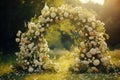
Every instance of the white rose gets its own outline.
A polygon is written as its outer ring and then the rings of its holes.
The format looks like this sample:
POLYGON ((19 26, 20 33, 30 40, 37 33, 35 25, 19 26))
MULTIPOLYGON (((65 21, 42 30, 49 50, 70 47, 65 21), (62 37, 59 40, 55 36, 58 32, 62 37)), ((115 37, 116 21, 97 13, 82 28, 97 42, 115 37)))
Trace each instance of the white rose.
POLYGON ((95 59, 95 57, 92 57, 93 62, 95 59))
POLYGON ((22 46, 21 45, 20 50, 24 52, 25 50, 26 49, 22 46))
POLYGON ((82 23, 78 22, 77 25, 80 25, 82 23))
POLYGON ((83 24, 85 21, 86 23, 86 19, 82 19, 83 24))
POLYGON ((40 31, 43 32, 45 31, 45 28, 41 28, 40 31))
POLYGON ((29 67, 28 72, 33 72, 34 69, 31 67, 29 67))
POLYGON ((40 52, 42 52, 44 49, 45 48, 40 48, 40 52))
POLYGON ((35 33, 36 36, 40 35, 40 33, 41 32, 37 31, 35 33))
POLYGON ((88 18, 88 20, 87 18, 88 22, 92 22, 92 18, 88 18))
POLYGON ((60 20, 63 20, 65 18, 61 17, 60 16, 60 20))
POLYGON ((92 44, 96 46, 97 44, 95 41, 91 41, 91 45, 92 44))
POLYGON ((46 27, 49 27, 49 24, 46 24, 46 27))
POLYGON ((84 58, 86 56, 83 54, 81 54, 81 57, 84 58))
POLYGON ((101 58, 101 61, 105 67, 106 66, 109 64, 110 64, 110 59, 107 57, 103 57, 105 58, 101 58))
POLYGON ((50 9, 49 8, 47 5, 46 3, 44 7, 41 12, 44 16, 45 12, 46 12, 50 9))
POLYGON ((31 33, 34 33, 34 30, 30 30, 31 33))
POLYGON ((68 17, 69 13, 67 12, 65 12, 64 15, 64 17, 68 17))
POLYGON ((28 27, 31 31, 31 28, 36 26, 35 23, 31 22, 28 23, 28 27))
POLYGON ((31 49, 33 48, 34 44, 35 43, 32 43, 28 45, 28 48, 31 49))
POLYGON ((55 18, 56 14, 55 12, 52 12, 51 15, 52 18, 55 18))
POLYGON ((34 63, 35 65, 39 65, 40 64, 38 60, 34 60, 34 63))
POLYGON ((89 51, 92 55, 95 55, 96 54, 96 50, 97 49, 93 48, 89 51))
POLYGON ((17 57, 19 53, 17 52, 15 54, 17 57))
POLYGON ((19 30, 16 36, 20 37, 20 34, 23 33, 19 30))
POLYGON ((54 12, 56 10, 54 9, 56 8, 52 7, 51 6, 50 11, 54 12))
POLYGON ((100 62, 98 59, 95 59, 93 62, 94 65, 97 66, 101 63, 100 62))
POLYGON ((88 53, 85 55, 89 58, 91 58, 93 56, 89 53, 88 53))
POLYGON ((88 25, 85 25, 85 28, 88 28, 88 25))
POLYGON ((79 63, 80 61, 79 57, 78 59, 77 57, 75 60, 76 63, 79 63))
POLYGON ((91 27, 88 27, 87 29, 90 33, 93 29, 91 27))
POLYGON ((16 42, 20 42, 20 39, 18 38, 16 38, 16 42))
POLYGON ((92 27, 95 28, 96 27, 94 22, 92 22, 92 27))
POLYGON ((84 42, 80 42, 80 46, 84 48, 85 47, 85 43, 84 42))
POLYGON ((31 63, 28 62, 25 64, 29 65, 31 63))
POLYGON ((95 38, 92 36, 89 37, 90 41, 91 40, 95 38))
POLYGON ((92 63, 92 60, 90 59, 88 59, 89 63, 92 63))
POLYGON ((101 53, 100 49, 97 47, 96 49, 96 53, 101 53))
POLYGON ((79 34, 80 36, 84 36, 84 34, 80 29, 79 34))
POLYGON ((46 47, 48 47, 47 41, 43 46, 46 47))
POLYGON ((88 65, 90 63, 87 61, 82 61, 82 63, 88 65))

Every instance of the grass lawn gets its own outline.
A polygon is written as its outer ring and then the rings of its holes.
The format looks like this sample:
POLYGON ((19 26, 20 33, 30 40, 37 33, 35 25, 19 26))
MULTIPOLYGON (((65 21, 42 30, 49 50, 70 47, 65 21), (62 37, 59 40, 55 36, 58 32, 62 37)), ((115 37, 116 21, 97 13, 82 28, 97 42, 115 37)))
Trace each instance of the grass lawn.
POLYGON ((85 73, 81 74, 73 73, 69 71, 68 70, 69 67, 72 63, 73 65, 73 56, 71 56, 70 57, 69 52, 68 53, 66 52, 68 54, 62 55, 58 58, 53 62, 60 63, 60 65, 61 71, 57 73, 48 72, 40 73, 34 73, 30 74, 24 73, 15 72, 10 68, 10 64, 11 66, 15 61, 15 57, 14 55, 10 55, 2 56, 1 54, 0 61, 0 80, 120 80, 120 75, 113 73, 115 74, 111 74, 95 73, 97 74, 93 73, 85 73))

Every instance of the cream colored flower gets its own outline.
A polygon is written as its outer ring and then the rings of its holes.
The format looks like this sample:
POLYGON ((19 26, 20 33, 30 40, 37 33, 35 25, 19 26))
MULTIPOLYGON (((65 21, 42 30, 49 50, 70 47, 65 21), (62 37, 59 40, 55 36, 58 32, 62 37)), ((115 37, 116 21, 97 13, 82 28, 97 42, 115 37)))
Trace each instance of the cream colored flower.
POLYGON ((28 65, 31 63, 29 62, 25 63, 28 65))
POLYGON ((50 10, 52 12, 56 11, 55 10, 55 7, 51 7, 50 10))
POLYGON ((61 16, 60 19, 61 20, 65 19, 61 16))
POLYGON ((44 32, 45 30, 45 28, 41 28, 40 31, 40 32, 44 32))
POLYGON ((31 33, 34 33, 34 30, 30 30, 31 33))
POLYGON ((18 56, 19 54, 20 53, 16 52, 15 55, 18 56))
POLYGON ((80 61, 79 57, 78 59, 77 57, 75 60, 76 63, 79 63, 80 61))
POLYGON ((96 53, 96 49, 95 48, 91 48, 91 50, 89 52, 93 55, 97 54, 96 53))
POLYGON ((85 47, 85 43, 84 42, 80 42, 80 46, 84 48, 85 47))
POLYGON ((22 32, 21 33, 20 29, 16 35, 17 37, 21 37, 20 36, 22 32))
POLYGON ((97 66, 101 63, 100 62, 98 59, 95 59, 93 62, 94 65, 97 66))
POLYGON ((83 26, 86 28, 88 28, 88 25, 83 26))
POLYGON ((16 38, 16 42, 20 42, 20 39, 18 38, 16 38))
POLYGON ((95 38, 92 36, 89 37, 90 41, 91 40, 95 38))
POLYGON ((78 22, 77 25, 80 25, 82 23, 78 22))
POLYGON ((86 56, 83 54, 81 54, 81 57, 84 58, 86 56))
POLYGON ((96 26, 94 22, 92 22, 92 27, 95 28, 96 26))
POLYGON ((32 43, 28 45, 28 48, 31 49, 33 48, 34 44, 35 43, 32 43))
POLYGON ((69 13, 68 12, 64 12, 64 17, 68 17, 69 15, 69 13))
POLYGON ((35 23, 31 22, 28 23, 28 27, 31 31, 32 27, 36 27, 35 23))
POLYGON ((95 41, 91 41, 91 45, 92 43, 95 47, 97 44, 95 41))
POLYGON ((44 49, 45 48, 40 48, 40 52, 42 52, 44 49))
POLYGON ((34 69, 31 67, 29 67, 28 72, 33 72, 34 69))
POLYGON ((54 12, 52 12, 50 16, 53 18, 55 18, 56 17, 56 13, 54 12))
POLYGON ((26 49, 22 46, 21 45, 20 50, 24 52, 25 50, 26 49))
POLYGON ((93 29, 91 27, 88 27, 87 29, 90 33, 93 29))
POLYGON ((41 12, 43 15, 49 10, 49 8, 46 3, 45 5, 41 12))
POLYGON ((85 61, 81 61, 82 63, 88 65, 89 63, 90 62, 83 60, 85 61))
POLYGON ((35 33, 36 36, 39 36, 40 34, 39 30, 38 32, 37 30, 35 33))
POLYGON ((87 20, 88 22, 92 22, 92 18, 88 18, 87 20))
POLYGON ((36 65, 40 65, 40 62, 38 60, 34 60, 34 64, 36 65))
POLYGON ((89 59, 90 58, 93 56, 89 53, 86 53, 86 55, 89 59))
POLYGON ((85 21, 86 23, 86 19, 82 19, 83 24, 85 21))

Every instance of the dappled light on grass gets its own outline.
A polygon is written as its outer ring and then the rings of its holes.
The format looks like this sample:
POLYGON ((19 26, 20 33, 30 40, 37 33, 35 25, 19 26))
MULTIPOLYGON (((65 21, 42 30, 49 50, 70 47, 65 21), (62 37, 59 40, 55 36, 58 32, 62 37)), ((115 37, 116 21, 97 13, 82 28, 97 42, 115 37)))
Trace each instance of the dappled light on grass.
POLYGON ((0 76, 8 73, 13 72, 12 68, 11 68, 13 63, 15 62, 15 56, 13 55, 9 55, 3 56, 5 55, 0 55, 0 60, 1 58, 0 63, 0 76), (6 56, 7 56, 7 57, 6 58, 6 56))
POLYGON ((11 64, 7 63, 9 64, 0 65, 0 75, 6 74, 12 72, 13 71, 10 67, 11 64))
MULTIPOLYGON (((59 71, 56 73, 51 73, 47 72, 49 73, 36 74, 32 74, 25 77, 25 80, 29 80, 27 79, 32 80, 40 80, 38 79, 45 80, 66 80, 66 79, 71 73, 70 71, 69 73, 69 68, 73 63, 74 65, 74 55, 73 57, 69 51, 62 51, 61 49, 61 55, 59 54, 54 54, 57 55, 61 56, 57 59, 52 60, 57 64, 59 65, 59 71)), ((60 49, 59 52, 57 53, 60 53, 60 49)))
POLYGON ((50 73, 43 73, 41 74, 37 74, 27 75, 29 76, 25 77, 25 80, 64 80, 67 74, 59 73, 60 74, 50 73))
MULTIPOLYGON (((11 68, 10 69, 10 65, 11 65, 13 61, 12 60, 0 65, 0 76, 1 80, 120 80, 120 76, 117 74, 113 73, 109 74, 99 73, 95 74, 97 73, 87 73, 77 74, 73 73, 68 70, 74 63, 74 57, 73 53, 70 52, 66 50, 56 50, 50 55, 54 55, 57 57, 52 60, 57 64, 59 64, 59 70, 60 68, 59 72, 52 72, 36 73, 27 74, 25 73, 19 73, 13 72, 11 68), (4 75, 4 77, 1 76, 4 75)), ((110 56, 115 58, 115 55, 119 55, 118 54, 120 51, 111 51, 110 54, 110 56)), ((118 61, 118 58, 117 59, 118 61)))
POLYGON ((111 55, 111 60, 112 64, 120 68, 120 50, 113 50, 115 51, 110 51, 109 54, 110 57, 111 55))

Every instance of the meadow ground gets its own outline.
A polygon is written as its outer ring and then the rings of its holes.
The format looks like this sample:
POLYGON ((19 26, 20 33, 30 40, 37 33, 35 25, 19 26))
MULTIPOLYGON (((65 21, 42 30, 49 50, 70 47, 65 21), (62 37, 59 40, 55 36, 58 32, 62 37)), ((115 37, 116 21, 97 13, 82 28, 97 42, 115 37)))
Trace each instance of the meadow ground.
MULTIPOLYGON (((53 62, 59 63, 61 69, 60 72, 56 73, 49 72, 39 73, 28 74, 26 73, 18 73, 13 71, 10 67, 14 62, 15 64, 15 55, 5 55, 5 56, 1 54, 0 59, 0 80, 120 80, 120 75, 114 73, 110 74, 96 73, 83 73, 81 74, 73 73, 68 70, 70 65, 72 65, 74 60, 73 61, 73 56, 69 55, 71 53, 67 51, 60 51, 58 52, 57 50, 57 53, 61 53, 56 55, 58 57, 52 61, 55 61, 53 62)), ((118 56, 120 54, 120 50, 114 50, 116 51, 112 51, 110 52, 111 56, 115 57, 113 59, 114 63, 116 61, 120 62, 119 61, 118 59, 120 59, 118 56)))

